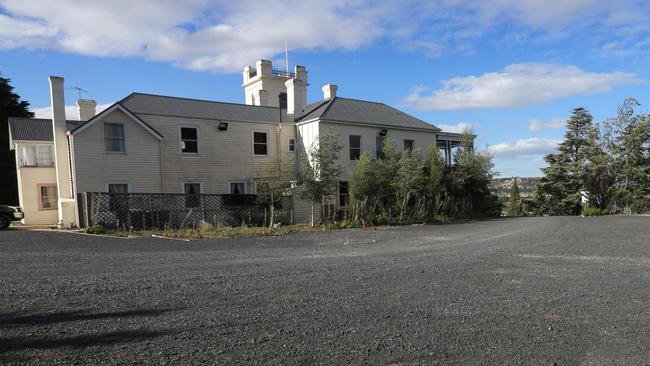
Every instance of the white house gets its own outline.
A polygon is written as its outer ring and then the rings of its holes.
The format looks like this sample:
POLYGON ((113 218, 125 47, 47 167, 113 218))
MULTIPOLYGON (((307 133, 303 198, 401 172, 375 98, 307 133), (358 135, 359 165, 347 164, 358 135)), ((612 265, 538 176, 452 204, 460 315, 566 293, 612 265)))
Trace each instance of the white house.
POLYGON ((433 144, 443 148, 449 157, 451 147, 460 144, 461 135, 442 132, 439 128, 382 103, 337 97, 337 85, 328 84, 323 87, 323 99, 307 105, 308 72, 303 66, 296 66, 293 72, 274 70, 270 61, 259 60, 255 68, 248 66, 243 71, 244 104, 229 103, 138 93, 132 93, 95 116, 95 101, 79 100, 80 121, 65 120, 64 78, 53 76, 49 77, 52 106, 52 119, 9 118, 10 148, 16 150, 20 204, 25 210, 24 224, 58 224, 63 227, 79 224, 76 196, 81 192, 190 193, 255 193, 262 166, 273 155, 292 163, 303 156, 318 136, 330 130, 339 137, 343 148, 340 161, 343 169, 336 206, 344 208, 348 203, 346 182, 355 162, 363 152, 376 152, 385 137, 390 137, 400 150, 416 148, 428 149, 433 144))

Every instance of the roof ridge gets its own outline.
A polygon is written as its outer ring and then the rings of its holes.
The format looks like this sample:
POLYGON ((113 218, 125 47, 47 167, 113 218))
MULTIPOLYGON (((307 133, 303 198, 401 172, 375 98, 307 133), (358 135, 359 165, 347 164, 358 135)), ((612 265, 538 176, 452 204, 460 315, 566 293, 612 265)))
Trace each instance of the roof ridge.
POLYGON ((268 108, 277 109, 278 107, 251 105, 243 103, 228 102, 218 101, 203 99, 174 96, 148 93, 137 92, 133 92, 119 102, 125 102, 132 97, 136 95, 142 95, 147 96, 167 98, 184 100, 202 102, 210 103, 223 104, 242 106, 248 107, 259 108, 268 108))

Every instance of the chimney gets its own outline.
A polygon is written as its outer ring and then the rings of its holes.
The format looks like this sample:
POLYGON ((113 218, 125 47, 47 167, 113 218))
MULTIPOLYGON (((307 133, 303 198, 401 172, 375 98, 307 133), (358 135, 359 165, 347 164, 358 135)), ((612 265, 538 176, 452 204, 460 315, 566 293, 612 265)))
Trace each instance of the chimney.
POLYGON ((302 80, 295 78, 293 78, 286 81, 285 84, 287 92, 287 113, 293 115, 294 118, 299 118, 306 103, 307 92, 306 83, 302 80))
POLYGON ((71 190, 71 178, 69 166, 68 147, 64 93, 64 77, 50 76, 49 79, 51 95, 51 101, 53 132, 54 151, 57 185, 58 200, 57 201, 59 221, 58 225, 62 228, 68 227, 75 223, 75 218, 74 203, 71 190))
POLYGON ((82 99, 77 100, 77 105, 79 113, 79 121, 86 121, 94 117, 96 113, 96 109, 97 103, 93 100, 82 99))
POLYGON ((327 84, 322 87, 322 88, 324 99, 327 100, 336 97, 337 87, 338 89, 337 85, 333 84, 327 84))

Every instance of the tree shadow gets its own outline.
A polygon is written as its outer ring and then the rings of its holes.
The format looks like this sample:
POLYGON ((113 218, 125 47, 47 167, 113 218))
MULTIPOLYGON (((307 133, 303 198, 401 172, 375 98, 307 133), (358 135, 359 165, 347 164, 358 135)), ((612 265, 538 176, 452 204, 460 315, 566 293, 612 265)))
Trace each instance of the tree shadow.
POLYGON ((46 338, 16 337, 0 338, 0 353, 12 352, 30 349, 49 349, 66 347, 77 348, 82 348, 94 346, 110 345, 120 343, 127 343, 146 340, 166 335, 172 334, 172 330, 158 331, 136 330, 138 331, 119 331, 95 334, 90 334, 64 338, 46 338))
POLYGON ((143 316, 144 317, 159 316, 174 309, 139 309, 125 311, 92 313, 91 310, 81 310, 62 312, 39 314, 23 315, 15 313, 8 313, 0 314, 0 327, 5 328, 25 326, 34 326, 45 325, 54 323, 101 319, 122 318, 143 316))

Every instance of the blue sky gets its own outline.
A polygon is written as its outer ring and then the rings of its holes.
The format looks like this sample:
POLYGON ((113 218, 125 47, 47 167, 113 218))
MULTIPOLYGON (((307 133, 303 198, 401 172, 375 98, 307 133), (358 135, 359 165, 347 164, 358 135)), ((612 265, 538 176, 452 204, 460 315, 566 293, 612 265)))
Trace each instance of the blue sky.
MULTIPOLYGON (((195 0, 182 2, 169 0, 149 1, 0 0, 0 73, 12 79, 17 91, 40 114, 46 113, 49 104, 48 75, 65 76, 67 87, 78 86, 90 91, 83 97, 95 99, 100 104, 112 103, 135 91, 242 103, 241 69, 261 57, 281 63, 285 41, 289 43, 290 63, 305 65, 310 73, 309 102, 322 98, 320 87, 328 82, 339 85, 339 96, 385 102, 444 129, 458 130, 471 125, 478 136, 477 146, 490 149, 501 176, 538 176, 544 154, 552 151, 563 134, 563 122, 575 106, 587 107, 598 122, 615 114, 617 105, 630 95, 640 100, 643 112, 650 101, 650 5, 640 0, 522 0, 371 1, 227 1, 195 0)), ((67 89, 66 103, 72 106, 77 97, 75 90, 67 89)))

